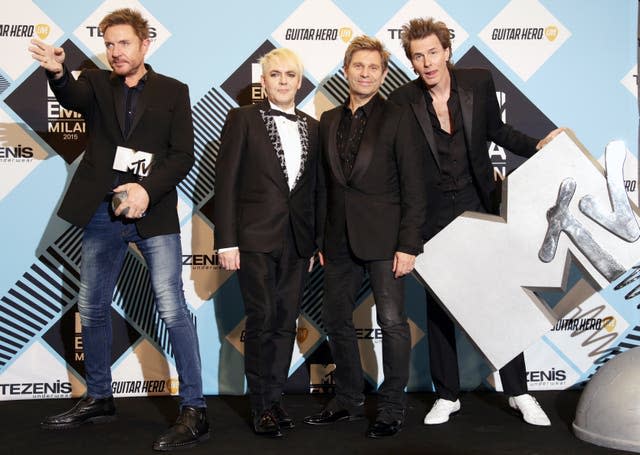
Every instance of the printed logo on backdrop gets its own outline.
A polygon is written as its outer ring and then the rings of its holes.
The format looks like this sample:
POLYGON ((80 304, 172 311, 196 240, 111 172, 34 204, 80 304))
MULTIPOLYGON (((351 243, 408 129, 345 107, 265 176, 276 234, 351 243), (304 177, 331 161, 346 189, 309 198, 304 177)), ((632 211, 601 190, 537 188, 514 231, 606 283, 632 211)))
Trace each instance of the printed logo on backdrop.
MULTIPOLYGON (((84 150, 86 143, 86 126, 85 121, 79 113, 63 108, 55 98, 50 90, 45 72, 42 68, 38 67, 5 99, 5 103, 15 111, 24 121, 31 128, 68 163, 73 162, 84 150)), ((66 57, 65 63, 76 79, 82 70, 96 68, 95 64, 68 39, 62 46, 65 51, 66 57)))
POLYGON ((151 44, 147 53, 147 58, 153 54, 172 34, 137 0, 128 1, 114 0, 106 0, 74 31, 74 35, 102 62, 105 68, 109 68, 105 48, 103 37, 98 28, 98 25, 104 16, 117 9, 126 7, 138 10, 149 23, 151 44))
POLYGON ((510 68, 524 80, 528 80, 564 43, 571 35, 570 31, 563 26, 538 0, 512 0, 478 35, 486 45, 508 64, 510 68))
POLYGON ((434 0, 410 0, 382 27, 375 36, 382 41, 387 49, 403 66, 407 70, 409 74, 413 74, 413 69, 411 63, 407 58, 401 43, 401 27, 411 19, 421 17, 433 17, 437 20, 444 22, 449 27, 452 44, 453 56, 459 47, 469 36, 467 32, 434 0))
POLYGON ((12 57, 0 59, 0 67, 11 79, 16 79, 29 67, 36 64, 27 50, 30 45, 30 39, 36 38, 53 45, 62 35, 61 29, 38 7, 31 0, 26 0, 3 6, 0 22, 0 55, 12 57))
MULTIPOLYGON (((500 108, 502 120, 517 129, 535 138, 541 138, 556 127, 546 115, 541 111, 508 79, 475 47, 471 47, 460 59, 454 59, 457 67, 463 68, 468 67, 479 67, 489 69, 492 73, 495 84, 496 94, 500 108)), ((490 143, 489 152, 494 168, 494 174, 497 180, 502 181, 505 176, 524 162, 526 158, 516 155, 496 144, 490 143)))
MULTIPOLYGON (((76 304, 67 311, 42 335, 42 339, 80 375, 84 378, 84 354, 80 318, 76 304)), ((113 340, 111 360, 115 361, 134 344, 141 336, 119 313, 112 308, 111 313, 113 340)))
MULTIPOLYGON (((225 80, 221 86, 228 96, 235 100, 240 106, 253 104, 261 101, 267 97, 261 86, 260 79, 262 72, 261 66, 258 62, 261 57, 275 48, 273 44, 267 40, 259 47, 225 80)), ((296 104, 306 97, 316 87, 305 77, 303 77, 302 84, 296 95, 296 104)), ((303 55, 299 55, 301 59, 304 59, 303 55)))
POLYGON ((348 16, 346 16, 331 0, 306 0, 273 32, 272 37, 280 46, 289 48, 296 52, 304 62, 306 71, 317 81, 321 80, 337 66, 341 64, 347 45, 352 38, 363 33, 348 16))
POLYGON ((0 109, 0 201, 26 178, 34 169, 48 157, 48 153, 39 145, 32 138, 20 125, 16 123, 6 114, 4 110, 0 109))

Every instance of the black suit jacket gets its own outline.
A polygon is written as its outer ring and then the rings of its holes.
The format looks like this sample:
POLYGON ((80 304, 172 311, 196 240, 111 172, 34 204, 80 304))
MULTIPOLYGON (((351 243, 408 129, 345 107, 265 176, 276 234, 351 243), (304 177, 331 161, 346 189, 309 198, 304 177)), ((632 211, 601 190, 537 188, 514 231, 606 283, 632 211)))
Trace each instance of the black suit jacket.
MULTIPOLYGON (((471 173, 483 204, 489 213, 497 213, 499 197, 496 193, 496 185, 490 158, 488 152, 488 142, 493 142, 521 156, 530 157, 535 153, 538 140, 530 137, 516 130, 502 121, 496 95, 495 87, 490 71, 483 69, 453 69, 452 74, 457 84, 463 123, 465 141, 467 148, 471 173)), ((425 160, 425 178, 427 197, 437 191, 441 176, 439 159, 432 126, 427 109, 423 82, 418 78, 397 89, 388 98, 395 103, 409 106, 420 126, 421 132, 419 136, 425 160)), ((428 216, 424 238, 428 239, 435 235, 435 216, 428 216)), ((432 214, 437 208, 430 204, 435 198, 428 198, 427 214, 432 214)))
POLYGON ((344 106, 339 106, 323 114, 320 121, 322 163, 319 181, 319 233, 318 244, 329 261, 336 255, 337 248, 346 236, 354 255, 363 260, 391 260, 396 251, 417 255, 423 251, 421 229, 425 216, 425 208, 422 153, 416 141, 418 126, 409 111, 386 101, 376 94, 375 104, 368 119, 350 177, 345 178, 338 155, 336 134, 344 106))
POLYGON ((86 226, 99 205, 113 188, 114 181, 113 162, 117 146, 123 146, 154 154, 150 174, 140 182, 147 192, 150 200, 146 216, 135 221, 139 234, 146 237, 180 232, 177 210, 177 197, 176 186, 187 174, 194 163, 193 142, 193 130, 188 87, 177 80, 155 73, 150 66, 146 65, 148 71, 146 82, 137 102, 136 110, 128 136, 124 137, 124 90, 121 78, 105 70, 84 70, 76 81, 65 68, 68 83, 59 88, 53 80, 50 85, 61 105, 82 114, 87 124, 88 140, 86 150, 71 181, 58 213, 60 217, 78 226, 86 226))
MULTIPOLYGON (((215 228, 215 245, 216 249, 237 246, 244 251, 267 253, 281 248, 286 234, 287 223, 290 223, 297 250, 301 257, 310 257, 315 250, 314 232, 315 210, 314 197, 316 177, 317 149, 317 120, 297 110, 299 130, 301 134, 303 170, 291 191, 284 173, 285 168, 277 156, 282 151, 275 123, 271 124, 270 132, 262 113, 270 107, 266 101, 261 103, 233 109, 229 111, 222 133, 220 149, 216 164, 216 175, 213 217, 215 228)), ((288 168, 287 172, 299 172, 288 168)))

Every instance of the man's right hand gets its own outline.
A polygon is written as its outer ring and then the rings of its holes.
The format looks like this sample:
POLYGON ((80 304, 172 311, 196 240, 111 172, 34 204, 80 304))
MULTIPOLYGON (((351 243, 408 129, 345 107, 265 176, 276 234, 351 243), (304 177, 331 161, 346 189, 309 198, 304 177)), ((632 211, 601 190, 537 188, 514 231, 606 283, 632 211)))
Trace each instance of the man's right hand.
POLYGON ((55 74, 54 79, 59 79, 63 74, 63 63, 65 59, 65 53, 62 47, 54 47, 43 42, 37 39, 32 39, 31 42, 32 46, 27 49, 31 52, 33 59, 39 61, 41 66, 46 70, 55 74))
POLYGON ((235 248, 218 254, 219 264, 224 270, 233 271, 240 269, 240 258, 239 249, 235 248))

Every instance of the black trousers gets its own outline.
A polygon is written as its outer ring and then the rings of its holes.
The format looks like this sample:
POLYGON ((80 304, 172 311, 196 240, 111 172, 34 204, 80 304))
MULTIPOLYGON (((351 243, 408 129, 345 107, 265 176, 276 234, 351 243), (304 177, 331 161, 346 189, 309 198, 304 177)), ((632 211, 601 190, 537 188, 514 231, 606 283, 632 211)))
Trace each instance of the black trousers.
POLYGON ((245 373, 248 385, 252 410, 260 412, 280 402, 282 394, 288 375, 296 333, 296 323, 300 308, 301 299, 307 275, 308 259, 299 257, 290 231, 288 232, 281 249, 268 253, 248 252, 240 250, 240 267, 238 277, 245 308, 246 320, 244 347, 245 373))
POLYGON ((384 380, 378 391, 378 420, 386 421, 403 420, 406 404, 404 389, 408 383, 410 352, 410 332, 404 305, 404 280, 394 278, 392 270, 393 260, 363 261, 356 258, 350 251, 345 240, 341 252, 332 258, 325 258, 324 275, 324 298, 322 314, 325 327, 329 336, 329 343, 336 368, 334 376, 336 385, 336 406, 347 410, 364 402, 363 388, 364 380, 355 328, 353 322, 353 313, 356 303, 356 297, 364 278, 364 273, 368 273, 375 301, 377 321, 381 329, 382 335, 383 368, 384 380))
MULTIPOLYGON (((435 389, 438 397, 453 401, 457 400, 460 390, 460 386, 454 323, 430 293, 426 290, 427 314, 427 327, 430 361, 430 370, 435 389)), ((438 209, 436 213, 439 232, 458 216, 467 210, 486 213, 485 209, 480 200, 475 186, 471 183, 459 191, 447 191, 432 195, 437 198, 438 209)), ((499 370, 503 388, 506 394, 513 396, 519 395, 527 392, 527 387, 524 355, 521 353, 499 370)))

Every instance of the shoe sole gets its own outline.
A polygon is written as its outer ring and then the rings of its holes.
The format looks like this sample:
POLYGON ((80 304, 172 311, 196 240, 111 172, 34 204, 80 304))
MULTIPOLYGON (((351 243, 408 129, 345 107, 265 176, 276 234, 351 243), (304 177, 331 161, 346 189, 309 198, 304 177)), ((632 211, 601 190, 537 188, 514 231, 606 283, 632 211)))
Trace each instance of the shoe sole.
POLYGON ((423 421, 423 424, 426 425, 438 425, 446 423, 450 420, 450 418, 458 414, 459 412, 459 410, 458 410, 449 414, 449 416, 446 420, 442 421, 434 422, 428 422, 428 423, 423 421))
POLYGON ((100 424, 109 423, 117 420, 117 416, 113 415, 114 416, 99 416, 87 419, 83 421, 79 422, 67 423, 61 424, 45 423, 41 423, 40 426, 42 429, 51 430, 61 430, 77 428, 83 425, 88 424, 100 424))
POLYGON ((364 419, 364 416, 349 416, 347 417, 343 417, 330 422, 315 422, 304 420, 302 421, 306 424, 316 426, 324 426, 329 425, 340 422, 347 422, 358 421, 364 419))
POLYGON ((388 435, 378 435, 370 433, 367 433, 366 436, 373 439, 383 439, 393 437, 397 435, 401 430, 402 432, 402 428, 399 428, 397 431, 392 434, 388 435))
POLYGON ((154 443, 152 448, 156 451, 166 452, 166 451, 186 449, 191 448, 209 439, 210 437, 210 432, 208 432, 200 436, 197 440, 188 442, 189 443, 181 444, 166 445, 160 446, 154 443))

